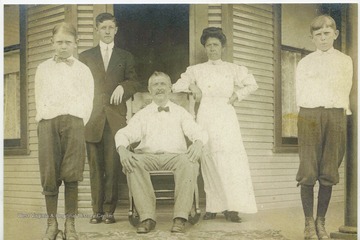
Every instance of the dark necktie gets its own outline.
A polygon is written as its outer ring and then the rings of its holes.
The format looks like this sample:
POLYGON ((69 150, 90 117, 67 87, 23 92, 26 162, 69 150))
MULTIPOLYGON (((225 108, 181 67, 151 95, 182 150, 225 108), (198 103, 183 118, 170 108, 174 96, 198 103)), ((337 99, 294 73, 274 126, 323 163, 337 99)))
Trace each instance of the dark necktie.
POLYGON ((67 58, 63 58, 56 56, 54 56, 54 59, 56 63, 59 63, 63 62, 69 66, 72 66, 74 62, 74 60, 72 59, 67 58))
POLYGON ((158 107, 158 111, 161 112, 162 111, 169 112, 169 107, 168 106, 166 107, 158 107))

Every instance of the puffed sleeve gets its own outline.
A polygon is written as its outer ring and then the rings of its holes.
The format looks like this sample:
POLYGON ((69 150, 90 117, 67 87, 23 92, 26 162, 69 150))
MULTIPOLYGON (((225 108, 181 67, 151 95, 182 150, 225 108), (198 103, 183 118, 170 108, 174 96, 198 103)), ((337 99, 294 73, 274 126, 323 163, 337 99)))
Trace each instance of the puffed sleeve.
POLYGON ((247 68, 243 66, 236 66, 235 71, 235 92, 238 98, 238 102, 242 100, 246 97, 253 92, 258 89, 258 86, 253 75, 249 73, 247 68))
POLYGON ((172 85, 172 91, 175 92, 190 92, 189 88, 190 84, 194 84, 196 80, 195 75, 195 73, 193 67, 189 66, 185 72, 181 74, 180 79, 176 80, 178 81, 172 85))

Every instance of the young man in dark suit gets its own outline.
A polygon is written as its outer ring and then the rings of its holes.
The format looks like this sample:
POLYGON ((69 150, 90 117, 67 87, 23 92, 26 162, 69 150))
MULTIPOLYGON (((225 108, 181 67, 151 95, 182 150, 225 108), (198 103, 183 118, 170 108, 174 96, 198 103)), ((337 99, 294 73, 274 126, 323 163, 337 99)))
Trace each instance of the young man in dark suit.
POLYGON ((100 222, 111 223, 115 223, 114 213, 117 204, 118 196, 118 176, 120 166, 118 156, 116 152, 114 138, 115 133, 126 125, 126 112, 127 114, 126 102, 140 87, 135 70, 134 63, 134 59, 131 53, 114 46, 114 38, 118 29, 116 24, 116 20, 114 16, 108 13, 101 13, 96 18, 96 31, 100 39, 99 44, 95 47, 85 51, 80 54, 79 59, 90 68, 94 78, 94 82, 95 93, 92 113, 89 121, 85 129, 85 136, 90 172, 90 178, 93 214, 90 222, 95 224, 100 222))

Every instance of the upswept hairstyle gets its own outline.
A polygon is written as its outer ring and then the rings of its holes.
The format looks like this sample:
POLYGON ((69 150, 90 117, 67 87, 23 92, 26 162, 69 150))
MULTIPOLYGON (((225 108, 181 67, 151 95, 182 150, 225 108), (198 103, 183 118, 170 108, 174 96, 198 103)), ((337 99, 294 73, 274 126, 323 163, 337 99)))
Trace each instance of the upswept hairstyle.
POLYGON ((52 31, 52 36, 53 36, 59 32, 61 31, 69 34, 73 36, 74 36, 75 40, 77 40, 77 33, 76 29, 73 25, 69 23, 64 22, 55 25, 52 31))
POLYGON ((331 16, 327 15, 321 15, 313 19, 310 25, 310 33, 312 34, 313 32, 322 28, 325 26, 325 27, 329 27, 331 28, 335 31, 337 30, 336 26, 336 22, 335 21, 331 16))
POLYGON ((112 14, 108 13, 101 13, 96 17, 95 21, 96 23, 96 27, 98 27, 100 23, 101 23, 107 20, 110 20, 114 22, 117 27, 117 22, 115 17, 112 14))
POLYGON ((214 27, 209 27, 204 29, 202 35, 200 39, 201 44, 202 44, 204 47, 206 42, 210 37, 219 39, 223 47, 224 46, 225 46, 227 39, 226 41, 226 37, 222 30, 222 28, 214 27))

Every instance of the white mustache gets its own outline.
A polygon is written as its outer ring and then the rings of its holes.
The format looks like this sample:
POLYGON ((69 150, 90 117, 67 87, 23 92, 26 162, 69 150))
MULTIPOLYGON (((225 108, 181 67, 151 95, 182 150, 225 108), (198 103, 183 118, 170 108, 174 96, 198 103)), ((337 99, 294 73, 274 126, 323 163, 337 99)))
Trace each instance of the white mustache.
POLYGON ((165 90, 160 90, 162 89, 158 90, 157 89, 156 94, 161 94, 165 93, 165 90))

